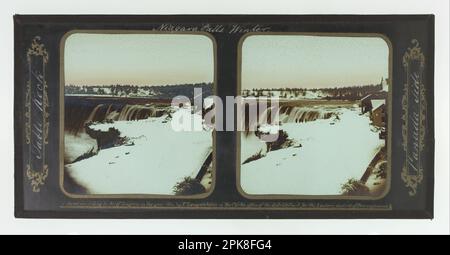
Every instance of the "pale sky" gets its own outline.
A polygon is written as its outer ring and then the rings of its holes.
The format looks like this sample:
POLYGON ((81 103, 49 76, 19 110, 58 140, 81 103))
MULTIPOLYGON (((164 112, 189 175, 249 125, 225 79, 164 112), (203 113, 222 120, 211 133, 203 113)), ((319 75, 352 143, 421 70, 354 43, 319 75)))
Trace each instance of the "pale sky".
POLYGON ((381 37, 343 37, 321 36, 289 35, 254 35, 246 38, 243 43, 242 50, 242 80, 241 89, 294 87, 301 88, 318 88, 352 86, 356 85, 379 84, 381 78, 388 78, 389 58, 389 46, 381 37))
POLYGON ((205 35, 145 34, 100 34, 74 33, 68 37, 65 44, 64 59, 64 66, 65 84, 84 85, 101 85, 120 84, 143 85, 157 85, 191 83, 213 82, 214 76, 214 49, 212 40, 205 35))

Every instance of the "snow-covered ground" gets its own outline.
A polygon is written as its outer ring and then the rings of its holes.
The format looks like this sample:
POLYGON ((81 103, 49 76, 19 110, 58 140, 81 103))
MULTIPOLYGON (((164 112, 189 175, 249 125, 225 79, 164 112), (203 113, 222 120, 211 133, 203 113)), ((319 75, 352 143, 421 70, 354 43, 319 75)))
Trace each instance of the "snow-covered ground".
POLYGON ((289 137, 300 143, 302 147, 291 147, 266 153, 265 143, 261 141, 254 135, 246 138, 242 134, 241 151, 241 163, 250 156, 261 150, 265 157, 241 165, 241 184, 244 191, 249 194, 281 194, 316 195, 336 195, 341 194, 341 185, 351 178, 360 179, 370 162, 378 151, 384 144, 384 140, 379 139, 378 133, 371 124, 368 113, 364 115, 359 115, 359 107, 336 108, 339 118, 334 117, 301 123, 283 123, 281 128, 288 133, 289 137))
POLYGON ((95 153, 98 149, 96 140, 92 138, 88 135, 86 133, 82 133, 77 135, 69 134, 71 133, 66 133, 64 138, 65 152, 65 156, 64 154, 65 161, 72 162, 82 155, 91 151, 95 153))
MULTIPOLYGON (((67 171, 75 181, 87 189, 90 194, 173 194, 173 186, 187 176, 195 178, 204 161, 212 150, 212 135, 210 131, 192 132, 176 132, 171 127, 171 121, 166 119, 167 115, 160 117, 134 121, 117 121, 113 123, 95 124, 89 127, 98 130, 107 130, 111 127, 118 129, 122 135, 130 139, 126 145, 100 150, 97 155, 71 164, 66 165, 67 171)), ((191 113, 186 109, 178 109, 178 112, 191 113)), ((202 118, 199 114, 195 119, 202 118)))

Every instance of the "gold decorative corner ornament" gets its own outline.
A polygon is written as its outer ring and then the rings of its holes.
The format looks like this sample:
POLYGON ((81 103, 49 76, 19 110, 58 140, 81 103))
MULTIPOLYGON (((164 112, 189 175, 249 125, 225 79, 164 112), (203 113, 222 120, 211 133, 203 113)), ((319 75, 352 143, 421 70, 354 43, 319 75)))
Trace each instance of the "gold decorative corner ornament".
POLYGON ((27 164, 27 167, 26 172, 28 180, 29 180, 32 187, 33 192, 40 192, 40 187, 44 185, 45 183, 45 181, 48 176, 48 165, 44 165, 43 167, 44 167, 41 171, 37 171, 33 170, 30 168, 30 164, 27 164))
POLYGON ((46 67, 49 57, 46 49, 39 36, 37 36, 32 39, 31 45, 26 52, 28 68, 28 78, 26 86, 25 107, 25 141, 28 147, 28 161, 26 165, 26 175, 31 185, 33 192, 40 192, 40 188, 44 185, 49 173, 46 161, 46 145, 48 144, 49 118, 48 108, 49 104, 47 91, 48 87, 46 79, 46 67))
POLYGON ((411 42, 413 46, 408 48, 403 57, 403 67, 405 68, 406 80, 403 90, 402 105, 402 136, 403 140, 402 143, 405 154, 405 162, 401 173, 401 177, 404 182, 410 196, 415 196, 419 186, 423 180, 424 176, 424 172, 421 158, 421 154, 425 145, 426 119, 426 108, 427 104, 424 80, 425 57, 422 51, 418 40, 414 39, 411 42))

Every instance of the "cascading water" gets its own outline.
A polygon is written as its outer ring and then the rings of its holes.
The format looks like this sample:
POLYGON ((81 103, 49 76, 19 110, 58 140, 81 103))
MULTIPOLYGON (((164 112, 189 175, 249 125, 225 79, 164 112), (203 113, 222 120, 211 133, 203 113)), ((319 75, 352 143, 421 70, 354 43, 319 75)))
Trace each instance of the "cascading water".
POLYGON ((258 118, 248 116, 248 112, 246 112, 245 121, 245 129, 247 133, 250 131, 254 131, 256 127, 264 124, 277 125, 281 123, 300 123, 305 122, 314 121, 318 119, 328 119, 332 117, 334 113, 325 109, 321 108, 320 109, 308 107, 294 106, 289 106, 273 107, 273 106, 267 108, 263 111, 258 114, 258 118), (278 116, 274 114, 277 112, 278 116))
POLYGON ((91 104, 66 104, 65 109, 65 131, 74 134, 76 134, 83 131, 86 123, 94 122, 113 121, 127 121, 145 119, 151 117, 161 117, 167 110, 165 107, 150 105, 129 104, 111 103, 100 103, 95 105, 91 104))
POLYGON ((270 151, 282 148, 286 148, 292 146, 301 146, 301 144, 289 138, 287 133, 282 130, 283 123, 298 123, 311 122, 320 119, 328 119, 337 115, 336 111, 325 107, 297 106, 283 105, 278 107, 269 107, 263 111, 259 112, 258 118, 253 117, 249 119, 249 110, 246 111, 245 126, 245 132, 242 133, 242 139, 244 139, 245 146, 241 148, 241 162, 243 163, 252 161, 264 156, 270 151), (267 140, 273 134, 277 135, 272 142, 267 140), (261 134, 265 133, 265 139, 261 141, 261 134), (275 129, 278 133, 274 133, 275 129))
POLYGON ((88 122, 93 122, 95 119, 95 117, 98 111, 103 105, 104 104, 100 104, 98 105, 94 108, 85 122, 85 123, 88 122))
POLYGON ((94 131, 86 129, 86 124, 93 122, 116 121, 127 121, 145 119, 151 117, 159 117, 166 113, 169 106, 149 104, 134 104, 122 101, 101 99, 89 100, 89 99, 81 101, 74 97, 66 97, 65 102, 65 118, 64 122, 65 136, 65 155, 64 159, 65 163, 70 163, 81 156, 96 153, 102 144, 98 144, 98 135, 91 135, 94 131))
POLYGON ((314 121, 318 119, 326 119, 330 118, 333 114, 333 112, 328 111, 325 109, 317 109, 305 107, 289 106, 281 106, 279 113, 279 118, 282 123, 291 123, 296 122, 294 123, 305 122, 314 121))
POLYGON ((134 105, 130 105, 126 104, 119 113, 117 117, 117 115, 107 115, 107 117, 111 119, 116 121, 129 120, 133 120, 144 119, 150 117, 157 117, 161 116, 163 112, 159 111, 153 106, 134 105))

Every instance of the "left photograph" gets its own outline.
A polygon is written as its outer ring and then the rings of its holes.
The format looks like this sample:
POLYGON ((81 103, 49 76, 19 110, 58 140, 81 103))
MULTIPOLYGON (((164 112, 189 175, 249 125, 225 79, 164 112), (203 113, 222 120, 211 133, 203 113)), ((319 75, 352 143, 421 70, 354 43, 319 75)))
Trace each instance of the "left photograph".
POLYGON ((61 43, 61 86, 64 86, 64 94, 61 98, 62 115, 60 124, 64 126, 62 137, 63 147, 60 178, 61 187, 66 194, 75 196, 110 195, 131 195, 187 197, 207 197, 214 187, 214 129, 204 123, 204 115, 213 108, 207 97, 215 93, 215 41, 206 34, 194 34, 152 33, 124 31, 95 32, 91 31, 73 31, 65 35, 61 43), (195 127, 190 129, 185 126, 195 127))

